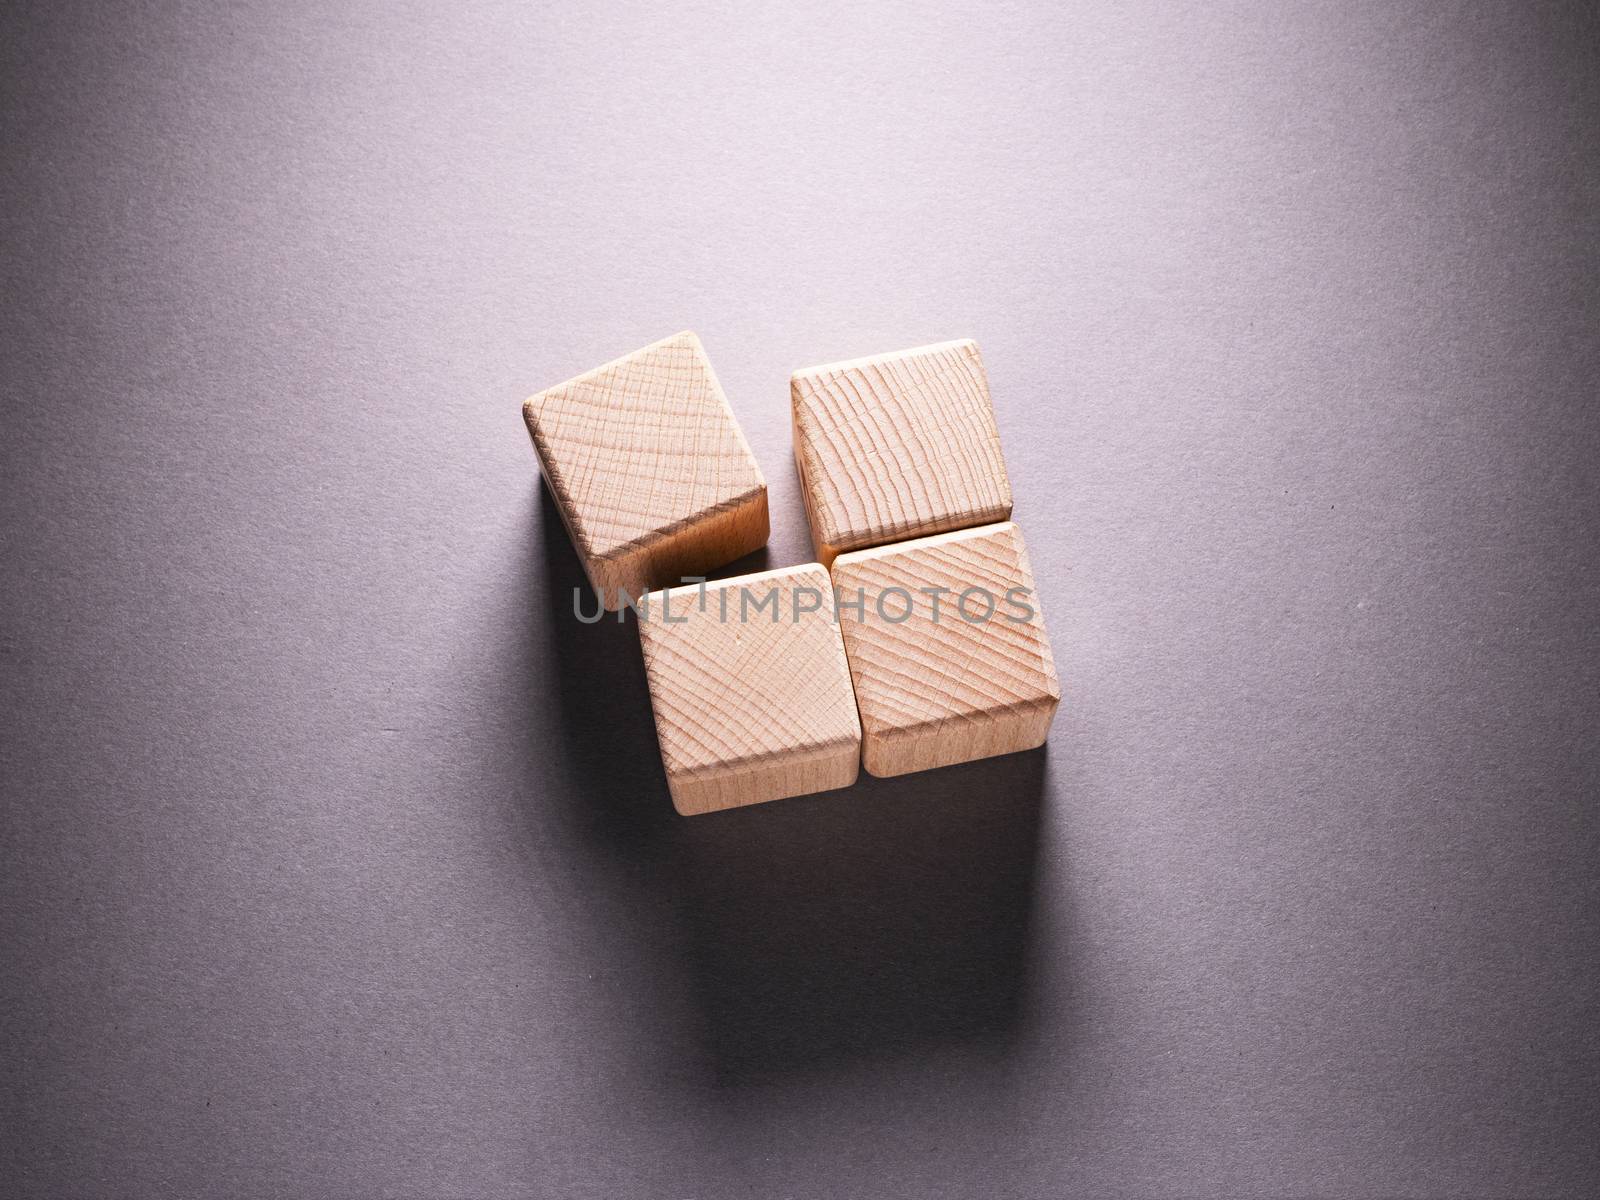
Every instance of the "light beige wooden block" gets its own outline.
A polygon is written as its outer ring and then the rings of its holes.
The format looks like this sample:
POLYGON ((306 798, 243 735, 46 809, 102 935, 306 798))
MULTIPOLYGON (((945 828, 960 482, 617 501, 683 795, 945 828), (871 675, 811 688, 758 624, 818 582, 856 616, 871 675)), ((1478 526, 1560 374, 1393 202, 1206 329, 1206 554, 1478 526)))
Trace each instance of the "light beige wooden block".
POLYGON ((795 452, 816 553, 825 565, 841 552, 1003 520, 1011 515, 1012 499, 982 361, 974 341, 962 340, 800 370, 790 378, 795 452))
POLYGON ((680 813, 689 815, 848 786, 857 779, 862 737, 841 636, 833 620, 831 581, 821 565, 810 564, 650 594, 638 623, 658 737, 672 801, 680 813))
POLYGON ((874 776, 890 776, 1034 748, 1044 744, 1060 698, 1059 685, 1024 542, 1016 524, 1007 522, 839 555, 831 572, 839 597, 839 614, 863 729, 865 768, 874 776), (856 612, 856 600, 864 600, 865 612, 856 612))
POLYGON ((621 588, 631 597, 710 571, 759 548, 767 542, 769 526, 766 484, 695 333, 684 331, 528 398, 522 411, 544 475, 590 579, 608 611, 622 607, 621 588))

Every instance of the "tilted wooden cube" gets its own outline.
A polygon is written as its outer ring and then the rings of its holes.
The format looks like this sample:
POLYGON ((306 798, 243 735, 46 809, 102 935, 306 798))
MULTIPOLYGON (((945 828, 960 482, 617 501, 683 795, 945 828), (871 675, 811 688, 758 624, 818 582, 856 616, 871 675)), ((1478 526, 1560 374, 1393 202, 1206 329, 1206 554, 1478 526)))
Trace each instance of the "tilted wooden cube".
POLYGON ((983 365, 976 343, 964 340, 800 370, 790 378, 796 460, 816 552, 825 565, 842 552, 1008 519, 1013 503, 983 365))
POLYGON ((839 595, 839 615, 862 725, 865 769, 874 776, 891 776, 1039 747, 1045 741, 1060 698, 1059 685, 1024 542, 1017 525, 1007 522, 840 555, 833 564, 832 578, 839 595))
POLYGON ((684 331, 528 398, 522 410, 541 468, 589 578, 608 611, 622 607, 622 589, 632 598, 724 565, 766 544, 770 529, 765 481, 695 334, 684 331))
POLYGON ((689 815, 848 786, 857 780, 862 736, 840 631, 833 620, 831 582, 821 565, 811 564, 650 593, 638 623, 656 727, 671 797, 678 812, 689 815))

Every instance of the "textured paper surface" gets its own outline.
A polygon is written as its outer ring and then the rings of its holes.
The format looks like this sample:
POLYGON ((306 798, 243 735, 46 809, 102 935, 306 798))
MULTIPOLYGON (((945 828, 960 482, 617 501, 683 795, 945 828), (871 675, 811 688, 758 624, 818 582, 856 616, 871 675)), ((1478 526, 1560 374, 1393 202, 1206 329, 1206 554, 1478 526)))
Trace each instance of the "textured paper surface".
POLYGON ((0 1192, 24 1196, 1579 1196, 1600 1192, 1596 698, 1600 56, 1593 13, 1537 6, 828 6, 738 15, 727 6, 132 5, 9 5, 0 21, 4 571, 0 571, 0 1192), (576 560, 540 493, 517 405, 530 393, 682 327, 699 332, 772 487, 771 568, 810 556, 789 447, 787 375, 794 367, 971 335, 980 343, 1066 698, 1047 751, 694 821, 674 817, 661 776, 633 629, 570 622, 576 560))

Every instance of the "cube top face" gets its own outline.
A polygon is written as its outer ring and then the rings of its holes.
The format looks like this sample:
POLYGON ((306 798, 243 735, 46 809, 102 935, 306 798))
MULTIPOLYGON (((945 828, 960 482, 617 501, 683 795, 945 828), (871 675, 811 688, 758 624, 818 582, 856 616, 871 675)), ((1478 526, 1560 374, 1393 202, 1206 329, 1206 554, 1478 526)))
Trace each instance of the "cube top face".
POLYGON ((845 551, 999 521, 1011 516, 1012 498, 982 360, 975 342, 963 340, 801 370, 790 378, 797 463, 815 543, 824 562, 845 551))
POLYGON ((892 775, 1036 747, 1043 743, 1060 698, 1059 684, 1025 546, 1017 525, 1007 522, 838 556, 831 575, 841 598, 839 618, 848 653, 863 730, 867 771, 876 775, 892 775), (865 598, 864 614, 851 606, 861 593, 865 598), (947 589, 941 596, 923 590, 947 589))
POLYGON ((765 482, 696 335, 687 331, 651 345, 528 398, 522 410, 545 477, 591 579, 610 609, 620 607, 610 590, 625 586, 632 595, 724 564, 765 544, 768 525, 765 482))
POLYGON ((688 585, 650 594, 638 624, 657 731, 670 790, 680 812, 695 813, 851 785, 857 776, 861 735, 842 638, 832 619, 832 583, 822 566, 811 564, 699 585, 688 585))

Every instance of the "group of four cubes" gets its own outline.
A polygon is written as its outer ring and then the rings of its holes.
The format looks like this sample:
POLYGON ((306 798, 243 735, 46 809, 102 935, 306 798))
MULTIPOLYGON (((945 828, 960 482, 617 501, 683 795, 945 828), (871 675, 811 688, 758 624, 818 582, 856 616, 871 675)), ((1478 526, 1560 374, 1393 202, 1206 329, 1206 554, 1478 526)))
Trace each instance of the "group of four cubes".
POLYGON ((959 341, 797 371, 790 380, 795 456, 818 562, 706 583, 700 577, 764 545, 770 532, 765 481, 696 335, 683 332, 529 398, 523 410, 543 474, 603 607, 635 609, 663 762, 674 807, 688 815, 851 785, 862 762, 873 776, 900 775, 1043 745, 1061 695, 1025 546, 1011 515, 1012 499, 982 361, 974 342, 959 341))

